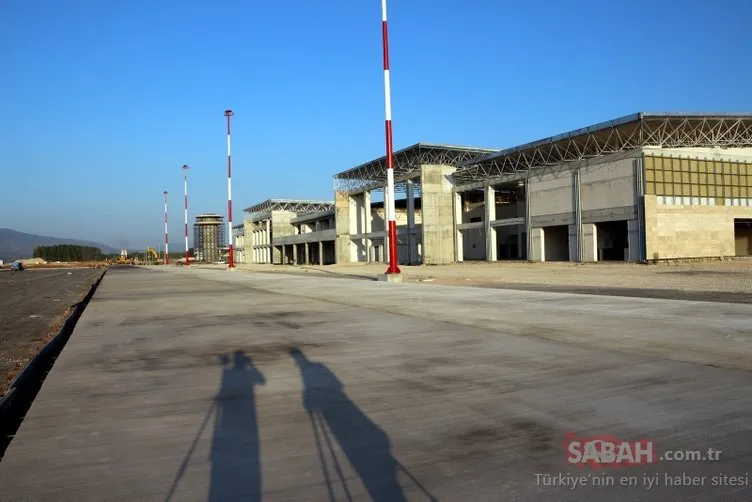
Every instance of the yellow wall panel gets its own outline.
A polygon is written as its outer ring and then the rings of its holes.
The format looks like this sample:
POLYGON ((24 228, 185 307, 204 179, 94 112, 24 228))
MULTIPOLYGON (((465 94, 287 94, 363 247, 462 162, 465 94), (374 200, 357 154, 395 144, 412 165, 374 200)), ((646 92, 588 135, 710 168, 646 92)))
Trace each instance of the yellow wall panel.
POLYGON ((646 193, 653 195, 664 195, 716 197, 722 202, 722 198, 743 197, 752 197, 752 163, 721 161, 703 159, 645 156, 645 171, 646 193))

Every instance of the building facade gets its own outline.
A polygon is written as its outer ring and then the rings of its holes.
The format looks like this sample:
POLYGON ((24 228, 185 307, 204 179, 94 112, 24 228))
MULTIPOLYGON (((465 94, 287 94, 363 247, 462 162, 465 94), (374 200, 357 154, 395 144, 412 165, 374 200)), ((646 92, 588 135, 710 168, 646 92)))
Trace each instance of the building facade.
POLYGON ((311 263, 333 263, 334 235, 332 218, 333 210, 333 203, 329 201, 270 199, 245 209, 244 228, 244 244, 248 263, 284 264, 311 263))
MULTIPOLYGON (((394 153, 395 203, 399 264, 442 264, 472 260, 593 261, 649 261, 724 258, 752 255, 752 114, 653 114, 639 113, 503 150, 419 143, 394 153)), ((336 174, 334 202, 270 199, 247 209, 243 230, 246 260, 253 263, 320 264, 389 261, 384 198, 387 176, 385 156, 336 174)))
POLYGON ((233 225, 233 243, 234 261, 237 263, 246 263, 245 252, 244 224, 239 224, 237 225, 233 225))
MULTIPOLYGON (((399 262, 403 264, 441 264, 455 262, 453 215, 453 187, 452 174, 462 162, 496 150, 419 143, 394 153, 395 204, 399 262)), ((386 230, 383 197, 386 186, 386 157, 382 157, 335 175, 336 262, 341 263, 387 261, 388 237, 386 230), (372 201, 373 194, 380 195, 381 202, 372 201)))
POLYGON ((518 257, 539 261, 644 261, 719 258, 752 255, 750 228, 752 220, 752 114, 704 115, 640 113, 477 158, 465 163, 455 174, 456 260, 481 259, 490 261, 518 257))

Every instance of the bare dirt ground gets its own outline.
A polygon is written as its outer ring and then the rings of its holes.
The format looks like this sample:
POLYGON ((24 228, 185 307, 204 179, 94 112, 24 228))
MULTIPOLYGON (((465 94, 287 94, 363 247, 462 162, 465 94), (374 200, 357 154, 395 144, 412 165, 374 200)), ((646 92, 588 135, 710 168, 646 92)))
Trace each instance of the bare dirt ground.
POLYGON ((0 271, 0 396, 4 395, 11 380, 24 366, 57 332, 72 306, 84 298, 90 287, 103 272, 97 269, 87 268, 73 268, 60 270, 27 270, 23 272, 0 271))
MULTIPOLYGON (((29 264, 25 265, 25 269, 59 269, 66 268, 64 269, 77 268, 106 268, 108 263, 99 261, 87 261, 85 262, 53 262, 41 264, 29 264)), ((11 266, 11 263, 6 263, 0 266, 0 270, 10 270, 11 266)))
MULTIPOLYGON (((623 263, 604 263, 582 264, 577 263, 473 262, 435 266, 401 266, 402 272, 408 282, 500 288, 637 296, 718 301, 752 302, 752 260, 737 260, 700 263, 647 265, 623 263)), ((387 268, 382 264, 359 264, 315 266, 260 265, 242 264, 237 267, 241 270, 301 274, 325 275, 369 279, 373 279, 387 268)))

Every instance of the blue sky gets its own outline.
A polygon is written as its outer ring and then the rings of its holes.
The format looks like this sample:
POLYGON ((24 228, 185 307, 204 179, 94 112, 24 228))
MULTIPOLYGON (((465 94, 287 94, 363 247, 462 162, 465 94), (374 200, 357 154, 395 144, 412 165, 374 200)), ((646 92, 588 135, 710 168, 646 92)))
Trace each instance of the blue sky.
MULTIPOLYGON (((379 0, 261 1, 29 0, 3 3, 0 13, 0 168, 4 180, 0 205, 0 227, 47 235, 94 240, 117 247, 157 246, 163 241, 162 190, 170 191, 170 240, 175 251, 182 248, 182 164, 189 164, 190 214, 226 211, 226 158, 224 109, 233 108, 233 194, 236 223, 242 220, 242 208, 268 198, 332 199, 332 174, 383 155, 383 88, 379 0)), ((752 48, 747 35, 752 3, 745 1, 605 1, 390 0, 389 9, 395 148, 421 141, 503 148, 639 111, 752 111, 752 48)))

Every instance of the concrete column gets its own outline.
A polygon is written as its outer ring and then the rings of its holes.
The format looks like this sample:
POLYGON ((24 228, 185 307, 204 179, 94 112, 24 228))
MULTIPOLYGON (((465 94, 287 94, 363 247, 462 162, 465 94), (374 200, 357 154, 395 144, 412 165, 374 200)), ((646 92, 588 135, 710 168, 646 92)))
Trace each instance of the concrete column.
POLYGON ((581 203, 581 178, 579 169, 576 169, 573 173, 573 196, 575 228, 573 233, 570 230, 570 242, 573 234, 575 241, 574 246, 570 245, 570 261, 585 261, 584 258, 582 242, 583 238, 582 208, 581 203))
POLYGON ((533 227, 531 230, 531 249, 530 260, 541 262, 545 261, 545 236, 544 229, 539 227, 533 227))
POLYGON ((298 245, 293 243, 292 248, 292 264, 294 265, 298 265, 299 263, 298 250, 298 245))
POLYGON ((484 221, 486 246, 486 261, 497 261, 497 248, 496 229, 491 226, 491 222, 496 220, 495 190, 490 185, 484 189, 485 215, 484 221))
POLYGON ((413 265, 418 263, 416 238, 415 231, 415 212, 414 189, 413 181, 408 179, 406 183, 407 187, 407 246, 408 252, 407 254, 408 264, 413 265))
POLYGON ((252 263, 257 263, 255 241, 255 230, 249 234, 247 234, 246 239, 246 247, 247 255, 252 263))
POLYGON ((525 254, 526 260, 531 261, 532 251, 532 222, 531 199, 531 191, 530 172, 529 170, 525 183, 525 231, 526 237, 524 245, 525 247, 525 254))
POLYGON ((582 261, 587 262, 594 262, 598 260, 597 253, 597 228, 595 224, 582 224, 582 231, 583 238, 582 247, 582 261))
MULTIPOLYGON (((366 234, 370 234, 372 230, 371 191, 366 191, 363 195, 363 230, 366 234)), ((363 245, 365 249, 365 261, 369 263, 372 261, 372 240, 366 237, 363 241, 363 245)))
POLYGON ((453 187, 450 175, 455 171, 454 167, 443 165, 421 165, 421 181, 422 243, 422 260, 424 264, 447 264, 455 261, 455 246, 453 212, 453 187))
POLYGON ((305 243, 304 246, 305 256, 305 260, 304 264, 307 265, 311 264, 310 260, 310 256, 309 243, 305 243))
POLYGON ((455 191, 453 195, 454 197, 454 207, 455 229, 455 259, 458 263, 464 261, 464 247, 463 234, 459 227, 463 221, 463 210, 462 197, 461 193, 455 191))
POLYGON ((352 208, 355 203, 351 194, 335 191, 335 226, 336 230, 335 251, 335 258, 337 263, 351 263, 357 260, 357 250, 351 238, 356 221, 352 218, 352 208))
POLYGON ((569 261, 580 262, 579 253, 579 248, 580 244, 578 236, 579 225, 575 224, 571 225, 568 225, 568 235, 569 261))
POLYGON ((628 261, 640 261, 642 258, 642 252, 641 248, 642 236, 640 230, 640 218, 636 219, 628 220, 628 261))
POLYGON ((517 253, 518 258, 524 257, 527 246, 525 240, 522 239, 522 234, 525 230, 525 225, 521 225, 516 228, 518 228, 517 253))
POLYGON ((389 263, 389 244, 388 223, 389 217, 388 212, 387 195, 387 188, 385 185, 383 189, 384 197, 384 211, 383 215, 384 227, 384 234, 382 250, 381 255, 381 263, 389 263))
POLYGON ((319 265, 324 265, 324 245, 323 241, 319 241, 318 243, 318 247, 319 255, 318 257, 319 265))
POLYGON ((259 244, 259 250, 258 263, 264 263, 265 252, 263 247, 264 245, 264 235, 263 231, 260 231, 258 236, 257 241, 259 244))

